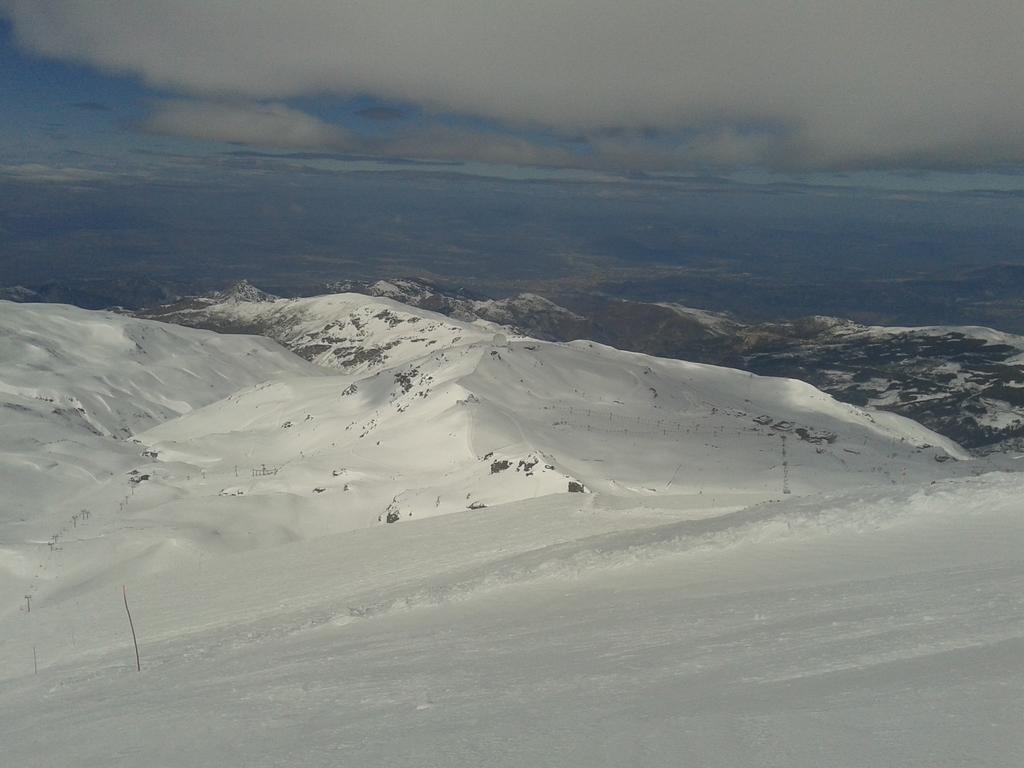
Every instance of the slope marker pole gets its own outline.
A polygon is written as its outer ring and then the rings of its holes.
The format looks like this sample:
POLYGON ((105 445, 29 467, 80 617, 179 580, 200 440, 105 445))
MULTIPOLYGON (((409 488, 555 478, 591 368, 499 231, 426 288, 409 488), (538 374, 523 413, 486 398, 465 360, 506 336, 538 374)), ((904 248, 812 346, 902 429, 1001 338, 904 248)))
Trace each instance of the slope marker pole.
POLYGON ((137 664, 137 671, 141 672, 141 666, 139 652, 136 635, 133 624, 132 619, 128 605, 126 593, 126 586, 123 585, 123 591, 124 603, 132 634, 137 664))

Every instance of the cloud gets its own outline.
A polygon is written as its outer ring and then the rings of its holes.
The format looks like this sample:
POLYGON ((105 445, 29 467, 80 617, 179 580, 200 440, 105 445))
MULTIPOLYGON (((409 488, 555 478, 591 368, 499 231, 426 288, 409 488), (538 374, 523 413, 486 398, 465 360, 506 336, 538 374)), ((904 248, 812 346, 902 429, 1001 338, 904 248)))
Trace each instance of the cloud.
POLYGON ((367 142, 364 147, 365 153, 385 157, 404 157, 456 162, 464 159, 495 164, 569 167, 579 165, 579 159, 560 147, 544 145, 526 138, 511 134, 432 125, 423 127, 415 127, 384 140, 367 142))
POLYGON ((158 103, 153 113, 142 125, 144 131, 155 134, 283 149, 329 149, 344 150, 351 147, 352 141, 346 132, 313 116, 278 103, 224 103, 205 101, 169 100, 158 103))
POLYGON ((327 123, 311 115, 278 103, 225 102, 178 100, 157 102, 152 114, 140 127, 147 133, 210 141, 226 142, 264 148, 320 151, 303 154, 311 159, 324 156, 323 151, 334 153, 326 157, 338 157, 338 153, 347 153, 349 157, 407 158, 451 161, 470 159, 486 162, 526 165, 570 165, 573 159, 560 150, 547 149, 516 135, 451 128, 437 125, 415 126, 386 137, 362 137, 327 123))
POLYGON ((35 163, 24 163, 22 164, 0 164, 0 178, 8 178, 26 182, 51 183, 70 185, 85 183, 111 181, 120 179, 121 175, 94 169, 60 166, 54 166, 35 163))
MULTIPOLYGON (((139 76, 152 85, 201 99, 264 102, 328 93, 418 105, 428 112, 480 117, 511 131, 586 137, 607 156, 655 159, 659 154, 677 163, 759 164, 794 169, 884 167, 968 167, 1024 161, 1024 103, 1017 80, 1024 69, 1024 4, 1018 0, 759 0, 549 0, 533 4, 479 0, 394 0, 360 3, 337 0, 294 0, 288 3, 231 0, 0 0, 21 44, 38 53, 139 76), (608 139, 608 129, 623 129, 629 141, 608 139), (651 127, 671 142, 645 136, 651 127)), ((551 153, 541 146, 527 151, 504 142, 503 154, 551 153)), ((326 126, 306 126, 310 138, 326 126)))

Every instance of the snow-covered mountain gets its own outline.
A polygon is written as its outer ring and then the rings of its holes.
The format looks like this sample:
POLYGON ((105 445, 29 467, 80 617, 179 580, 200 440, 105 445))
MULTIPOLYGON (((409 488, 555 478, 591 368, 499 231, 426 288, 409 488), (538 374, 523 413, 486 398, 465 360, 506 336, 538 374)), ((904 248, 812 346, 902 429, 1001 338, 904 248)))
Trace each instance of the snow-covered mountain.
POLYGON ((283 374, 316 373, 317 369, 296 359, 277 344, 260 336, 232 338, 107 312, 91 311, 60 305, 16 304, 0 303, 0 358, 3 362, 3 393, 13 404, 15 397, 33 410, 59 411, 68 423, 102 435, 123 437, 220 399, 244 386, 283 374))
MULTIPOLYGON (((336 379, 289 382, 250 390, 144 435, 155 451, 204 464, 252 464, 251 438, 259 433, 260 463, 307 475, 307 490, 328 501, 339 488, 351 493, 344 506, 361 510, 363 524, 377 518, 423 516, 567 489, 569 482, 606 492, 640 496, 742 492, 770 498, 786 484, 799 493, 865 483, 862 473, 887 483, 947 476, 943 462, 967 457, 955 444, 906 420, 843 405, 798 381, 766 379, 735 371, 620 352, 591 342, 555 344, 526 339, 509 342, 499 328, 479 321, 469 324, 380 298, 341 294, 303 299, 252 302, 220 301, 196 310, 205 325, 261 329, 306 358, 348 374, 336 379), (629 458, 642 454, 642 466, 632 466, 629 458)), ((264 482, 248 490, 232 486, 235 495, 289 492, 289 483, 264 482)))
POLYGON ((353 372, 380 370, 412 360, 430 351, 458 345, 464 341, 478 341, 491 338, 503 329, 485 322, 466 322, 409 306, 388 298, 346 293, 296 299, 281 299, 258 293, 248 283, 241 283, 228 291, 205 299, 198 299, 154 310, 148 316, 167 322, 230 333, 256 333, 272 338, 302 357, 323 367, 353 372))
MULTIPOLYGON (((215 333, 66 307, 0 303, 0 457, 5 491, 0 518, 0 711, 6 754, 17 764, 128 765, 144 751, 159 765, 347 762, 357 764, 457 765, 594 765, 601 753, 628 759, 642 743, 651 764, 666 765, 688 749, 709 765, 756 764, 766 748, 760 737, 724 749, 750 721, 784 738, 773 754, 780 765, 821 765, 801 711, 820 710, 817 728, 846 741, 846 756, 862 754, 848 729, 851 716, 869 733, 882 722, 900 731, 886 756, 895 762, 947 734, 952 710, 968 733, 985 723, 988 743, 1012 731, 1006 691, 980 677, 985 658, 1000 666, 1000 681, 1024 681, 1012 664, 1022 640, 1019 475, 979 473, 1015 467, 1010 457, 973 458, 950 441, 905 418, 846 405, 802 382, 620 351, 594 342, 551 343, 517 336, 485 321, 464 322, 380 298, 347 294, 286 301, 242 292, 191 308, 197 323, 266 330, 306 360, 263 338, 215 333), (959 653, 961 677, 929 676, 932 698, 905 694, 938 654, 959 653), (123 617, 121 585, 127 586, 142 645, 145 686, 124 674, 135 663, 123 617), (100 733, 100 723, 133 735, 116 749, 100 733), (511 733, 534 732, 526 752, 508 751, 511 733), (38 761, 35 727, 51 733, 38 761), (86 702, 95 718, 65 717, 86 702), (941 713, 928 702, 956 701, 941 713)), ((974 759, 983 743, 959 740, 974 759)))
POLYGON ((355 293, 380 298, 388 298, 409 306, 432 311, 463 321, 483 320, 504 325, 518 333, 545 340, 571 340, 591 337, 586 333, 587 319, 535 293, 523 293, 500 299, 483 299, 440 288, 423 280, 395 279, 370 282, 346 281, 326 285, 327 293, 355 293))
POLYGON ((322 372, 291 354, 272 341, 259 337, 231 337, 113 314, 53 304, 40 305, 0 302, 0 487, 4 488, 0 520, 34 516, 40 505, 76 498, 84 489, 137 459, 141 447, 124 443, 136 433, 216 401, 242 388, 283 374, 316 376, 322 372))
POLYGON ((465 340, 380 372, 324 378, 292 379, 250 389, 142 434, 139 439, 167 461, 182 464, 172 476, 206 466, 208 484, 197 493, 246 496, 239 506, 264 504, 264 496, 302 495, 333 511, 334 526, 359 527, 387 517, 418 518, 569 490, 570 484, 617 496, 661 500, 668 507, 692 503, 702 495, 764 500, 781 495, 786 460, 790 489, 798 494, 873 483, 929 480, 961 473, 955 461, 966 457, 955 445, 907 420, 845 406, 800 382, 759 378, 731 370, 632 355, 585 342, 561 345, 530 341, 465 340), (229 469, 256 464, 276 471, 270 478, 233 480, 229 469))
POLYGON ((231 529, 223 517, 264 520, 249 533, 255 544, 453 512, 579 489, 673 509, 731 500, 736 504, 863 485, 925 481, 981 471, 956 445, 910 421, 845 405, 799 381, 763 378, 732 370, 636 355, 588 342, 559 344, 507 337, 481 321, 469 324, 379 298, 344 294, 295 300, 225 298, 198 311, 218 323, 263 329, 320 366, 312 366, 265 339, 204 331, 53 305, 3 305, 4 350, 0 384, 6 418, 2 471, 10 491, 3 519, 28 524, 40 502, 66 517, 84 506, 114 505, 129 486, 139 515, 202 531, 231 529))
POLYGON ((1024 337, 973 326, 904 328, 862 325, 834 318, 811 318, 801 323, 768 325, 751 334, 744 355, 744 366, 763 374, 797 376, 848 402, 884 409, 913 418, 977 451, 1018 450, 1024 443, 1024 337))
MULTIPOLYGON (((979 453, 1020 450, 1024 445, 1024 338, 976 326, 900 328, 864 325, 837 318, 813 317, 791 322, 747 324, 727 315, 675 305, 576 297, 580 312, 571 311, 540 296, 525 294, 498 300, 476 299, 416 280, 338 283, 336 287, 359 295, 392 300, 405 306, 387 305, 388 312, 414 313, 419 309, 442 313, 455 325, 480 321, 502 325, 511 333, 555 341, 591 339, 620 348, 655 355, 738 368, 763 375, 790 377, 806 381, 843 401, 890 411, 913 419, 979 453)), ((148 317, 229 332, 264 333, 308 357, 322 350, 338 355, 342 366, 374 333, 337 323, 325 331, 331 310, 318 321, 307 305, 281 300, 273 313, 260 306, 241 309, 247 300, 264 302, 271 298, 244 282, 225 292, 152 310, 148 317), (310 314, 303 328, 308 339, 287 330, 295 321, 280 321, 289 312, 310 314)), ((356 355, 377 355, 374 349, 356 355)))
MULTIPOLYGON (((330 284, 330 293, 303 299, 282 299, 266 294, 245 281, 209 296, 193 298, 147 310, 142 316, 167 322, 227 332, 261 333, 278 340, 305 357, 321 355, 321 346, 328 345, 330 354, 337 356, 341 367, 348 367, 350 354, 339 343, 346 340, 351 347, 375 349, 392 342, 410 327, 383 337, 373 321, 378 313, 385 312, 386 325, 392 328, 401 322, 415 323, 422 319, 450 324, 452 328, 464 331, 467 325, 549 340, 572 340, 587 337, 588 326, 584 318, 536 294, 523 294, 503 299, 478 299, 440 290, 422 281, 401 279, 391 281, 359 282, 349 281, 330 284)), ((320 365, 332 358, 320 357, 320 365)))

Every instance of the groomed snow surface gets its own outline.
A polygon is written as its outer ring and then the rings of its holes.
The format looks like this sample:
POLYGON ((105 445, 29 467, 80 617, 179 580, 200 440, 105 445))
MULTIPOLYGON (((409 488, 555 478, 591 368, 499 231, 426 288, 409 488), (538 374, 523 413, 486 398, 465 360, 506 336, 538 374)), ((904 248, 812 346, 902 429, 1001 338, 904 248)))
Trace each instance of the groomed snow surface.
POLYGON ((1024 515, 1021 476, 966 457, 956 447, 911 422, 842 405, 802 384, 623 353, 596 345, 494 340, 474 326, 445 338, 391 367, 329 375, 259 338, 225 337, 64 307, 0 305, 6 342, 0 362, 0 692, 0 763, 20 766, 1017 766, 1024 760, 1024 515), (144 354, 198 375, 147 377, 129 363, 144 354), (137 672, 121 589, 125 584, 140 643, 142 673, 137 672), (238 379, 209 388, 207 371, 238 379), (588 492, 566 493, 570 480, 588 492))

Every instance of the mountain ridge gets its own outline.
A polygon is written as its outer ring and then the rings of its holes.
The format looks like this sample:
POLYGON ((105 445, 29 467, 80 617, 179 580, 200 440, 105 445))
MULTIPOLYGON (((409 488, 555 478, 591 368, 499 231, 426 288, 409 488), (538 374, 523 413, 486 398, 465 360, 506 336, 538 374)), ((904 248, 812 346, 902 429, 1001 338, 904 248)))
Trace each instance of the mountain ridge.
MULTIPOLYGON (((467 324, 479 321, 501 325, 510 332, 552 341, 587 339, 628 350, 737 368, 760 374, 799 378, 849 403, 891 411, 912 418, 979 453, 1024 450, 1024 375, 1024 337, 975 326, 927 326, 914 328, 869 326, 840 318, 818 316, 790 322, 746 324, 730 315, 668 304, 650 304, 590 297, 571 310, 533 293, 500 300, 484 300, 449 292, 426 281, 406 280, 337 283, 333 287, 438 313, 467 324)), ((215 296, 197 305, 175 304, 148 311, 144 316, 219 330, 264 333, 290 346, 294 343, 251 313, 250 323, 231 325, 230 313, 214 310, 219 300, 215 296)))
MULTIPOLYGON (((657 763, 670 765, 694 743, 677 717, 750 717, 807 759, 785 764, 819 765, 821 727, 834 736, 897 727, 911 714, 912 744, 900 733, 901 754, 911 763, 956 723, 967 734, 1017 733, 1013 712, 1021 644, 1019 479, 1015 462, 973 457, 914 421, 841 403, 806 383, 619 350, 590 341, 550 342, 523 337, 483 321, 467 323, 383 299, 349 294, 295 302, 222 302, 226 320, 242 325, 271 312, 278 332, 300 346, 343 317, 367 348, 389 347, 374 361, 335 356, 316 367, 266 338, 226 335, 61 306, 0 304, 0 319, 19 335, 0 357, 0 710, 10 760, 109 766, 111 726, 126 734, 127 747, 171 765, 287 763, 299 754, 366 764, 421 762, 424 743, 448 765, 450 744, 487 738, 462 764, 511 754, 509 712, 535 716, 544 749, 529 761, 589 766, 607 758, 609 744, 658 744, 657 763), (127 439, 72 424, 24 389, 46 375, 48 395, 78 397, 84 423, 141 418, 127 439), (78 393, 118 388, 118 410, 78 393), (138 380, 138 358, 152 359, 158 379, 138 380), (124 610, 130 600, 140 655, 136 657, 124 610), (581 715, 610 739, 577 733, 581 715), (650 742, 651 717, 660 717, 667 737, 650 742), (806 737, 807 706, 825 713, 806 737)), ((765 753, 757 743, 737 758, 735 729, 700 729, 701 745, 728 765, 756 763, 765 753)))

